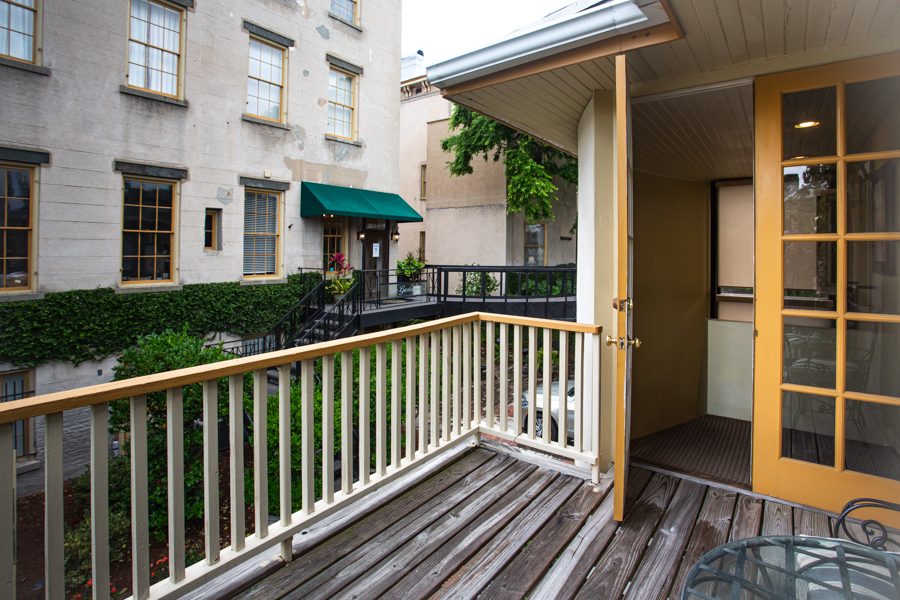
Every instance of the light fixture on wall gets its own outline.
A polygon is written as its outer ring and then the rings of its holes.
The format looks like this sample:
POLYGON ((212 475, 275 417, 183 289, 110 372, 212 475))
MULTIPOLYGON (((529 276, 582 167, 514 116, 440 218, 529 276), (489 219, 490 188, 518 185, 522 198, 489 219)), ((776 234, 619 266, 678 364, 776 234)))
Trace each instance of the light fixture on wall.
POLYGON ((360 227, 357 232, 357 236, 358 240, 362 242, 363 241, 365 240, 365 223, 364 223, 360 225, 360 227))
POLYGON ((395 242, 399 240, 399 236, 400 234, 398 225, 395 225, 391 233, 391 240, 395 242))

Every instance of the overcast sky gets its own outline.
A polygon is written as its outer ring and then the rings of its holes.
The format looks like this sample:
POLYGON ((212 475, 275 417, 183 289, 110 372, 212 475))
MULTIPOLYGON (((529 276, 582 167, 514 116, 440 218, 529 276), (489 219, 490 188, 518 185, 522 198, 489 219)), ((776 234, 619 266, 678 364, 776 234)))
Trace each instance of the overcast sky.
POLYGON ((426 66, 451 58, 502 39, 505 35, 571 3, 576 0, 455 0, 451 2, 438 0, 402 0, 402 37, 401 48, 402 56, 412 55, 419 50, 423 50, 426 66))

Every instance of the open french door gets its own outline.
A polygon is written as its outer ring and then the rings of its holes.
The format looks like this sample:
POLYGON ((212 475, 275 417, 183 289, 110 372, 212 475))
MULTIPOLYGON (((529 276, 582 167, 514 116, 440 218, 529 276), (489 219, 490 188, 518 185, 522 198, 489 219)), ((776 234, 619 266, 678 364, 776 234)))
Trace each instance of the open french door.
POLYGON ((617 251, 618 295, 615 299, 618 317, 615 337, 607 336, 607 344, 617 346, 615 412, 616 416, 614 480, 614 520, 621 521, 624 517, 624 505, 630 448, 632 373, 632 353, 634 348, 640 345, 640 341, 633 338, 632 326, 633 258, 633 190, 631 108, 625 54, 616 56, 616 154, 617 251))

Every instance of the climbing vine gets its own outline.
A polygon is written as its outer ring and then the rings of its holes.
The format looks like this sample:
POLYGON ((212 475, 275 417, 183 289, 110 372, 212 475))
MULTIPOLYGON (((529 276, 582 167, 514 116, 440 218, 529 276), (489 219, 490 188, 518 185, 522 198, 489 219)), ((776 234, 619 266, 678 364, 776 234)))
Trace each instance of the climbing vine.
POLYGON ((8 362, 20 367, 32 367, 52 361, 80 362, 101 360, 134 345, 140 336, 172 330, 185 331, 197 337, 204 337, 216 332, 245 336, 267 331, 321 280, 321 273, 313 272, 288 276, 288 284, 243 286, 238 282, 184 285, 181 290, 157 293, 116 294, 112 288, 105 288, 49 293, 40 300, 0 303, 0 362, 8 362))

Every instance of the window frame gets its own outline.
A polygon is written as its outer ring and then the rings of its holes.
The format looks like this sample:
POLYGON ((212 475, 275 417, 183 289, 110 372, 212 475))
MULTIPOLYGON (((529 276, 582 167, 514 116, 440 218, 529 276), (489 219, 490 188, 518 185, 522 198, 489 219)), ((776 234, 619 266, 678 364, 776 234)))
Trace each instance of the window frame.
MULTIPOLYGON (((164 0, 147 0, 149 9, 149 4, 156 4, 179 13, 179 41, 178 45, 176 95, 169 94, 131 83, 129 75, 130 55, 129 47, 132 41, 142 44, 146 47, 150 47, 149 44, 132 37, 131 25, 132 21, 131 8, 135 0, 129 0, 128 9, 128 20, 125 58, 126 88, 138 90, 142 92, 180 100, 184 100, 184 76, 185 64, 187 12, 185 7, 175 3, 164 0)), ((168 51, 163 49, 164 53, 168 51)))
POLYGON ((529 266, 526 262, 525 250, 528 248, 542 248, 543 250, 542 254, 543 258, 542 264, 533 266, 546 266, 547 262, 547 223, 543 222, 539 222, 533 223, 525 222, 523 229, 523 266, 529 266), (527 239, 527 230, 529 226, 534 226, 539 224, 542 228, 543 234, 543 245, 530 245, 526 243, 527 239))
POLYGON ((340 67, 329 61, 328 94, 328 99, 325 107, 333 105, 346 107, 346 105, 334 102, 330 98, 332 85, 331 87, 330 76, 332 71, 350 78, 353 83, 353 105, 349 107, 351 112, 350 137, 344 136, 334 132, 328 124, 328 119, 335 123, 336 120, 329 119, 326 113, 326 134, 332 138, 339 140, 357 141, 357 128, 358 118, 357 111, 359 78, 359 74, 340 67))
POLYGON ((255 79, 273 85, 272 82, 250 75, 249 61, 252 60, 249 55, 250 51, 250 44, 254 41, 265 46, 269 46, 275 50, 280 51, 282 56, 281 77, 279 104, 279 112, 278 119, 275 119, 254 113, 249 112, 249 91, 244 113, 245 115, 259 119, 276 123, 284 123, 286 120, 286 105, 285 107, 288 58, 287 47, 258 35, 250 34, 248 44, 248 71, 247 75, 248 79, 255 79))
POLYGON ((421 164, 420 167, 420 200, 425 201, 427 198, 426 191, 427 193, 427 164, 421 164))
MULTIPOLYGON (((40 172, 39 165, 2 161, 0 165, 1 169, 9 169, 24 170, 30 173, 30 200, 29 223, 27 230, 29 235, 27 244, 28 250, 27 265, 28 285, 14 288, 0 287, 0 294, 9 295, 34 292, 37 288, 35 271, 38 245, 37 224, 39 185, 39 178, 40 172)), ((5 264, 5 247, 0 252, 0 277, 6 277, 5 264)), ((6 198, 5 181, 3 187, 0 191, 0 197, 6 198)), ((0 229, 0 233, 5 232, 8 228, 3 220, 4 224, 0 229)), ((5 239, 0 241, 5 244, 5 239)))
POLYGON ((221 250, 221 218, 222 210, 214 208, 206 208, 204 216, 204 250, 209 251, 217 251, 221 250), (211 235, 211 246, 206 246, 206 234, 208 230, 211 235), (207 228, 207 217, 212 217, 211 227, 207 228))
MULTIPOLYGON (((42 62, 42 40, 43 0, 35 0, 35 7, 29 7, 21 3, 21 0, 2 0, 8 4, 17 6, 33 12, 32 29, 32 35, 31 60, 15 57, 10 54, 4 53, 0 50, 0 58, 28 65, 41 66, 42 62)), ((12 31, 7 27, 7 31, 12 31)))
MULTIPOLYGON (((122 198, 121 210, 122 220, 120 230, 121 237, 120 250, 120 271, 119 284, 126 286, 153 285, 174 285, 178 283, 176 276, 178 270, 178 243, 180 192, 181 180, 126 174, 122 174, 122 198), (140 233, 145 230, 125 230, 125 184, 127 180, 145 182, 169 184, 173 186, 172 197, 172 213, 170 238, 170 267, 168 279, 146 279, 124 280, 124 235, 127 231, 140 233)), ((166 232, 156 229, 152 233, 157 234, 166 232)), ((153 254, 154 257, 166 255, 153 254)), ((140 252, 137 256, 139 261, 141 256, 140 252)))
MULTIPOLYGON (((242 280, 276 279, 280 277, 283 270, 281 262, 283 254, 281 246, 284 237, 282 232, 285 195, 284 191, 252 187, 245 187, 244 194, 244 205, 243 209, 244 225, 242 235, 242 280), (246 204, 247 194, 269 194, 277 196, 276 205, 275 246, 275 264, 274 273, 250 274, 244 273, 247 255, 243 247, 248 234, 246 228, 247 202, 246 204)), ((253 233, 249 235, 274 235, 272 234, 264 234, 253 233)), ((255 254, 252 256, 261 256, 255 254)))
MULTIPOLYGON (((36 454, 34 439, 34 418, 32 417, 13 422, 13 433, 14 449, 16 449, 15 438, 21 436, 23 450, 21 454, 16 450, 16 457, 17 461, 26 460, 36 454), (17 427, 21 422, 21 434, 16 433, 17 427)), ((21 395, 17 394, 9 401, 29 398, 35 396, 35 373, 34 369, 19 369, 8 371, 0 372, 0 405, 5 397, 2 393, 3 387, 3 380, 8 377, 25 374, 25 390, 21 395)))
POLYGON ((346 255, 348 247, 347 236, 349 228, 348 223, 348 218, 343 216, 323 215, 323 248, 322 252, 323 260, 323 268, 326 273, 330 273, 329 258, 333 253, 327 253, 327 239, 340 239, 341 249, 338 251, 346 255), (328 221, 339 223, 341 227, 341 235, 328 235, 326 225, 328 221))
MULTIPOLYGON (((349 20, 342 16, 341 16, 339 12, 335 11, 335 6, 340 3, 340 0, 331 0, 329 7, 329 15, 337 19, 342 22, 350 24, 358 27, 360 22, 360 0, 345 0, 353 4, 353 12, 352 14, 353 18, 349 20)), ((346 8, 338 5, 338 9, 346 10, 346 8)))

